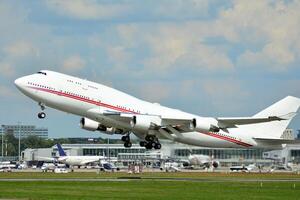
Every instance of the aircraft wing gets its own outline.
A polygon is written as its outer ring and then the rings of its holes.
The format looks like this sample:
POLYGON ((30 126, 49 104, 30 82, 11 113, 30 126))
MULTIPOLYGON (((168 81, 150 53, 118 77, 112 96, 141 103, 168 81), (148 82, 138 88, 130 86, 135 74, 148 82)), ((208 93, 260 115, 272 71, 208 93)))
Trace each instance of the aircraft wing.
POLYGON ((99 162, 99 158, 98 160, 94 159, 96 160, 84 160, 79 163, 82 165, 86 165, 90 163, 99 162))
POLYGON ((37 159, 39 160, 48 161, 52 161, 53 162, 57 161, 57 159, 52 157, 44 157, 38 156, 37 159))
MULTIPOLYGON (((105 115, 110 117, 116 120, 121 121, 126 123, 130 123, 134 116, 135 117, 144 116, 155 119, 159 118, 159 120, 153 120, 153 127, 150 129, 157 130, 163 130, 168 133, 163 135, 177 133, 191 132, 191 123, 194 119, 191 117, 182 118, 174 116, 161 116, 130 113, 119 112, 117 111, 105 110, 97 108, 93 108, 88 111, 89 112, 96 116, 105 115), (158 121, 161 123, 156 123, 158 121)), ((210 125, 217 131, 220 129, 227 131, 228 128, 237 128, 238 125, 243 125, 261 123, 269 122, 274 121, 288 120, 296 115, 296 113, 288 113, 290 114, 279 116, 257 117, 246 117, 224 118, 200 118, 210 125)))

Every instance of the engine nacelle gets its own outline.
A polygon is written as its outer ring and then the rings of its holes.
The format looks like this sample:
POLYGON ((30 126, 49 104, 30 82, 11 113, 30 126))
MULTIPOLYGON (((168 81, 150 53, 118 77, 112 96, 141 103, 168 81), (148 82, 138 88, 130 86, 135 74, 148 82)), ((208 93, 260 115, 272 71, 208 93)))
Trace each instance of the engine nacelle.
POLYGON ((133 129, 146 131, 150 129, 153 125, 161 125, 161 121, 162 121, 160 117, 158 116, 140 115, 136 115, 138 116, 133 116, 130 122, 130 124, 133 129))
POLYGON ((210 131, 215 132, 219 132, 220 130, 220 129, 217 124, 217 121, 213 118, 195 118, 191 121, 190 126, 190 127, 193 131, 194 130, 201 132, 208 132, 210 131))
POLYGON ((216 168, 218 167, 220 163, 217 161, 212 161, 212 165, 215 169, 216 168))
POLYGON ((81 118, 80 123, 81 128, 90 131, 100 131, 105 133, 106 134, 111 134, 109 135, 118 134, 122 134, 124 131, 121 129, 120 129, 113 127, 107 127, 98 122, 95 121, 87 118, 81 118))
POLYGON ((99 130, 100 126, 100 123, 90 119, 86 118, 81 118, 80 123, 81 128, 86 130, 93 131, 99 130))

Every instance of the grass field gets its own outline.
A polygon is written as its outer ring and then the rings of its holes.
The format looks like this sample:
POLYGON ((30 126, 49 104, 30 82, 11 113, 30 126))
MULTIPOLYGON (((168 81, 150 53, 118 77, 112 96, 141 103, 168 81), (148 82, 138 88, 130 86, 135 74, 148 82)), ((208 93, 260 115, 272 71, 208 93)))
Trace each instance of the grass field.
POLYGON ((42 181, 46 178, 67 178, 112 178, 117 180, 120 177, 135 177, 138 175, 129 175, 125 173, 105 173, 98 175, 94 173, 71 173, 67 174, 39 173, 1 173, 0 179, 15 178, 19 179, 26 178, 40 178, 41 181, 18 182, 13 180, 0 182, 0 199, 96 199, 185 199, 284 199, 300 199, 300 176, 291 174, 249 174, 237 173, 233 174, 211 173, 145 173, 138 176, 143 179, 123 182, 109 181, 102 181, 98 182, 94 181, 85 182, 73 181, 42 181), (198 181, 185 181, 152 179, 152 177, 175 178, 193 178, 198 181), (262 180, 271 180, 276 179, 274 182, 265 182, 262 180), (210 182, 213 180, 218 180, 215 182, 210 182), (284 180, 290 180, 286 183, 284 180), (249 182, 246 180, 254 180, 249 182), (278 179, 282 181, 275 181, 278 179))

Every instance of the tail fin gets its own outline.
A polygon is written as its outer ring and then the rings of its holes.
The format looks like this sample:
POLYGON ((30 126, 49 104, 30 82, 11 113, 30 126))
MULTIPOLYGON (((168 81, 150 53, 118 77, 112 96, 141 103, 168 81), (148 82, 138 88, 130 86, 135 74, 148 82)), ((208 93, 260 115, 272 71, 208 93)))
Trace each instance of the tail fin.
POLYGON ((264 138, 280 138, 286 128, 296 114, 299 108, 300 104, 300 99, 292 96, 288 96, 283 99, 279 101, 265 109, 253 116, 254 117, 256 118, 265 117, 277 116, 282 118, 286 120, 268 122, 259 124, 255 124, 247 125, 242 128, 246 128, 248 132, 254 133, 255 137, 264 138))
POLYGON ((66 156, 66 154, 60 144, 56 144, 59 152, 59 156, 66 156))

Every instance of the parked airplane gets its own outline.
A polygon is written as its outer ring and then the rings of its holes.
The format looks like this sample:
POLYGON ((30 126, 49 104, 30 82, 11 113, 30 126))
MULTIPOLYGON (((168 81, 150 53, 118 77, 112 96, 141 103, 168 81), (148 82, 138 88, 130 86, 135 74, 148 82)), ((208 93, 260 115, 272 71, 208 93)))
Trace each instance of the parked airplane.
POLYGON ((49 161, 56 162, 68 165, 72 168, 75 166, 79 166, 78 167, 82 166, 86 166, 87 164, 94 163, 100 163, 100 161, 105 159, 105 157, 103 156, 68 156, 63 149, 60 144, 57 144, 58 152, 59 152, 59 156, 54 158, 42 157, 38 157, 41 159, 49 161))
POLYGON ((220 164, 219 161, 213 159, 211 156, 198 154, 190 154, 188 158, 188 162, 186 163, 184 163, 184 165, 188 164, 188 166, 190 166, 194 168, 196 167, 207 168, 217 168, 219 165, 220 164))
POLYGON ((171 161, 163 163, 161 167, 160 166, 160 170, 167 172, 180 172, 181 170, 181 165, 182 167, 181 163, 177 162, 174 162, 171 161))
MULTIPOLYGON (((139 144, 149 149, 160 149, 161 145, 158 139, 166 139, 192 145, 201 146, 225 148, 263 148, 278 149, 282 148, 282 144, 291 143, 298 143, 298 141, 281 139, 280 137, 294 116, 295 116, 300 104, 300 99, 292 96, 288 96, 255 115, 251 117, 219 118, 207 117, 203 117, 163 106, 156 103, 152 103, 144 101, 109 87, 82 79, 51 71, 43 70, 34 74, 16 79, 15 83, 18 89, 27 96, 38 102, 42 110, 47 106, 66 112, 81 116, 80 124, 83 129, 94 131, 101 131, 111 134, 123 134, 122 138, 125 147, 131 147, 130 137, 130 133, 133 133, 142 140, 139 144)), ((45 118, 46 114, 43 111, 38 114, 38 118, 45 118)))
POLYGON ((57 159, 58 162, 66 164, 70 166, 84 166, 91 163, 100 162, 100 160, 105 159, 105 157, 103 156, 70 156, 66 155, 65 151, 63 149, 60 144, 57 144, 58 152, 59 152, 59 156, 57 159))

